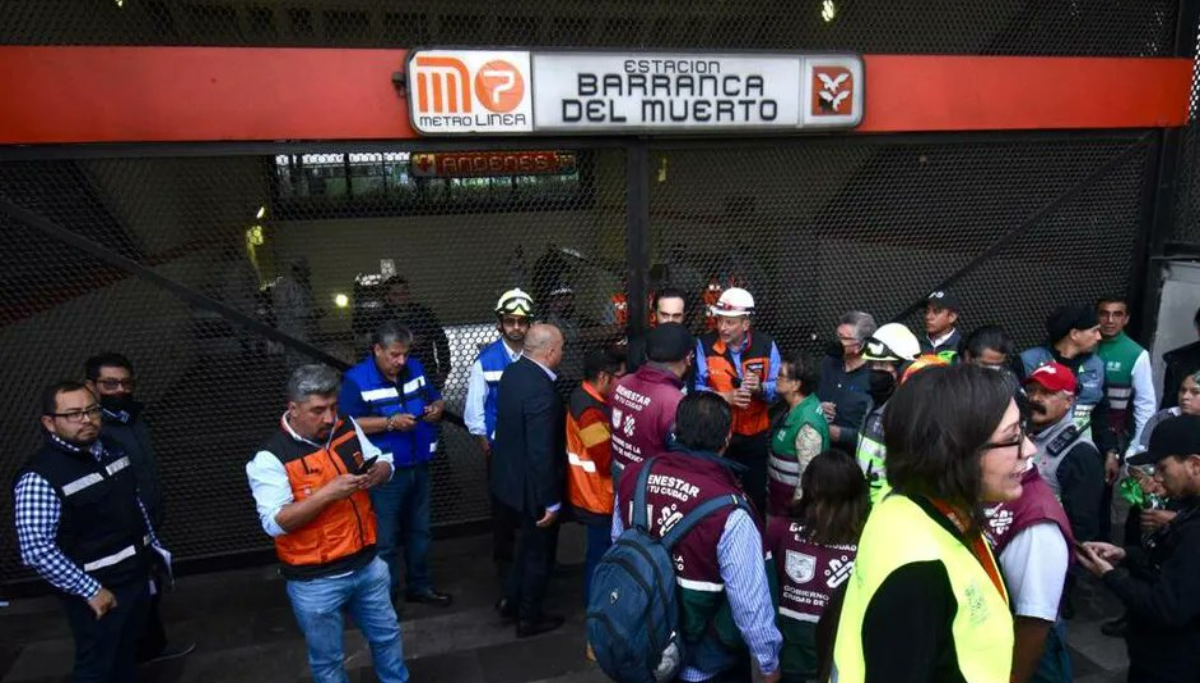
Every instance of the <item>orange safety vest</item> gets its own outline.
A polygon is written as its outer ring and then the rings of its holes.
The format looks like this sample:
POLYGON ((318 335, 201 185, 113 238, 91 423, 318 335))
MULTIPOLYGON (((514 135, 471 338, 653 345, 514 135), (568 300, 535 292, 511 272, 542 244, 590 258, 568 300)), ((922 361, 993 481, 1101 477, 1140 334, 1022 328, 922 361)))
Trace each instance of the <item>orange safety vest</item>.
MULTIPOLYGON (((276 553, 283 565, 281 572, 287 578, 312 578, 362 567, 375 555, 376 521, 367 491, 358 491, 347 498, 331 503, 313 520, 303 527, 275 538, 276 553)), ((263 448, 276 456, 284 466, 295 502, 302 502, 339 475, 357 470, 363 461, 362 449, 353 423, 340 417, 333 429, 328 445, 322 449, 295 439, 283 427, 263 448)))
MULTIPOLYGON (((705 334, 701 339, 701 347, 704 352, 707 372, 707 384, 714 391, 727 392, 735 389, 734 380, 755 372, 765 384, 771 373, 771 352, 775 342, 767 335, 760 332, 752 332, 748 334, 749 342, 741 354, 741 369, 735 369, 732 363, 732 355, 716 333, 705 334)), ((761 397, 752 398, 751 404, 745 408, 732 407, 732 431, 736 434, 749 436, 764 432, 769 428, 768 405, 761 397)))
POLYGON ((611 447, 608 405, 591 384, 585 381, 571 394, 566 424, 566 439, 568 455, 567 486, 567 500, 574 508, 599 515, 612 516, 614 492, 611 471, 611 447))
MULTIPOLYGON (((610 298, 610 302, 614 310, 615 319, 618 326, 623 328, 627 326, 628 322, 628 301, 625 292, 616 292, 610 298)), ((656 324, 653 307, 654 296, 652 292, 648 298, 647 313, 647 321, 649 326, 652 327, 656 324)))

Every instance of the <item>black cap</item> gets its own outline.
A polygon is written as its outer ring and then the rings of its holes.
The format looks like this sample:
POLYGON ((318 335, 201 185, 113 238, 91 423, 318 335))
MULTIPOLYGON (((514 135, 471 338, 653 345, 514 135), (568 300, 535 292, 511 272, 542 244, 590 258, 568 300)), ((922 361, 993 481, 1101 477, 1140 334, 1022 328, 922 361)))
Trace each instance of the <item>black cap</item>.
POLYGON ((1128 464, 1138 466, 1155 464, 1167 456, 1186 456, 1200 454, 1200 415, 1181 415, 1166 420, 1157 425, 1151 434, 1148 451, 1133 456, 1126 460, 1128 464))
POLYGON ((1099 326, 1099 319, 1094 307, 1082 305, 1067 305, 1055 309, 1046 320, 1046 329, 1051 344, 1068 336, 1071 331, 1076 329, 1084 330, 1099 326))
POLYGON ((676 323, 662 323, 653 328, 648 335, 646 349, 647 357, 652 361, 666 363, 681 361, 695 349, 695 341, 692 335, 683 325, 676 323))
POLYGON ((960 303, 956 295, 950 291, 942 290, 938 290, 929 294, 927 298, 926 305, 941 309, 947 309, 957 313, 961 312, 960 303))

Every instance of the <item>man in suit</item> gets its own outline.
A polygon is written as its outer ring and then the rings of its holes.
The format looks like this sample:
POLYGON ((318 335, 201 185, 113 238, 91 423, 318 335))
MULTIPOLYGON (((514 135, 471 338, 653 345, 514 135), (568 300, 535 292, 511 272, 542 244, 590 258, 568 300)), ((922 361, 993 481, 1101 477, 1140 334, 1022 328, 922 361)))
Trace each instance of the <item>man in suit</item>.
POLYGON ((508 576, 505 596, 496 607, 504 618, 517 620, 516 637, 523 638, 559 628, 565 620, 560 616, 543 614, 542 605, 557 544, 558 518, 562 502, 565 473, 565 414, 561 399, 555 390, 556 370, 563 356, 563 335, 555 326, 546 324, 533 325, 525 339, 523 356, 505 369, 499 385, 496 434, 492 452, 491 490, 496 499, 521 521, 521 532, 514 567, 508 576))

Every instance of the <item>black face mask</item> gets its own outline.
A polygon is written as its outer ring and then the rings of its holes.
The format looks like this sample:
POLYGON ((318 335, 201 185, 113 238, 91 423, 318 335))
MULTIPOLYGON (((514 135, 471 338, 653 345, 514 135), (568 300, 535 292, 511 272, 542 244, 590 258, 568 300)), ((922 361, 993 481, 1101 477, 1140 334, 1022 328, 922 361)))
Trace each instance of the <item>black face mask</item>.
POLYGON ((841 342, 835 340, 828 343, 825 350, 826 355, 837 359, 841 359, 844 357, 845 353, 844 347, 841 342))
POLYGON ((896 379, 889 371, 877 369, 869 369, 869 394, 877 407, 882 405, 891 397, 895 390, 896 386, 896 379))
POLYGON ((124 394, 122 395, 107 395, 99 397, 99 402, 102 408, 112 413, 119 413, 121 412, 134 413, 138 405, 131 394, 124 394))

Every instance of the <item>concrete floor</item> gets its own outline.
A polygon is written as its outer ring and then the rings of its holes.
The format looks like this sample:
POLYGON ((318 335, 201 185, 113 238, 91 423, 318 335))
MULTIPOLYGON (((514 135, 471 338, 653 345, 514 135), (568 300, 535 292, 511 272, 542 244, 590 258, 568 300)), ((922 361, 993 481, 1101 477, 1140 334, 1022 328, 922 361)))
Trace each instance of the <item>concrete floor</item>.
MULTIPOLYGON (((511 626, 502 625, 492 608, 499 591, 491 559, 489 536, 435 542, 432 566, 439 588, 455 595, 455 604, 447 610, 408 604, 401 616, 405 654, 414 681, 421 683, 600 683, 607 680, 599 669, 585 660, 580 578, 574 575, 554 579, 547 600, 547 610, 568 615, 568 625, 556 632, 518 641, 511 626)), ((143 668, 143 683, 290 683, 308 680, 303 639, 295 625, 282 582, 273 568, 266 567, 181 578, 163 603, 164 618, 172 639, 197 641, 197 650, 187 658, 143 668)), ((9 683, 55 683, 69 679, 73 648, 70 635, 54 598, 19 600, 0 611, 0 680, 9 683)), ((1091 598, 1077 601, 1078 616, 1069 625, 1077 682, 1112 683, 1125 680, 1125 644, 1098 633, 1100 619, 1117 611, 1109 597, 1099 590, 1091 598)), ((375 681, 366 644, 355 629, 345 638, 350 681, 375 681)), ((559 560, 573 564, 582 560, 582 532, 578 526, 564 528, 559 560)))

